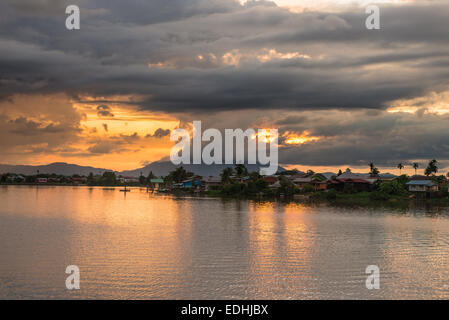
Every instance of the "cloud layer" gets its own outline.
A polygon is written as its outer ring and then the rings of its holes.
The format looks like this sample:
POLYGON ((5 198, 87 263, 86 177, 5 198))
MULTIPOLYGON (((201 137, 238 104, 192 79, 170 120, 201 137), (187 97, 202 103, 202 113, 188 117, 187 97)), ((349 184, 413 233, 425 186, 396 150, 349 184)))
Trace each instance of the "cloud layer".
MULTIPOLYGON (((269 1, 250 1, 245 4, 231 0, 190 0, 156 1, 80 0, 78 4, 81 10, 81 30, 71 31, 65 29, 65 7, 71 1, 35 0, 14 1, 7 0, 0 3, 0 97, 3 105, 19 96, 64 94, 79 102, 86 97, 105 101, 96 105, 99 118, 111 118, 115 115, 108 105, 121 102, 113 99, 117 95, 134 97, 133 109, 170 114, 184 121, 203 120, 217 127, 229 122, 230 127, 250 127, 261 121, 285 131, 301 134, 305 131, 323 138, 299 145, 287 145, 281 152, 281 162, 292 163, 334 165, 365 163, 372 160, 388 164, 398 160, 421 159, 433 157, 449 159, 446 115, 437 112, 446 102, 444 97, 449 87, 449 6, 444 1, 414 1, 401 4, 381 4, 381 30, 366 30, 365 25, 366 16, 363 6, 342 6, 338 9, 290 10, 269 1), (400 105, 413 111, 394 113, 384 111, 400 105), (437 101, 428 97, 443 97, 437 101), (235 114, 242 115, 238 121, 235 114)), ((0 110, 6 130, 17 139, 27 134, 44 137, 35 144, 47 142, 48 136, 64 127, 69 136, 59 135, 59 140, 76 141, 82 115, 71 119, 71 123, 53 122, 51 113, 40 124, 23 113, 14 118, 6 108, 0 110)), ((94 153, 115 152, 117 143, 109 141, 99 141, 89 146, 88 151, 94 153)), ((167 137, 166 127, 149 135, 160 138, 167 137)), ((111 126, 105 125, 103 131, 107 133, 111 126)))

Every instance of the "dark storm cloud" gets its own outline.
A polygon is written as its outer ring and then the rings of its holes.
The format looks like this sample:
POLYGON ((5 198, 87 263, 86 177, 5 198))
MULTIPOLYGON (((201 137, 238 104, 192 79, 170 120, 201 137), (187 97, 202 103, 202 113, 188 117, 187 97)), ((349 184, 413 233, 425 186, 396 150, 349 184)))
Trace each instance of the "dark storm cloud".
POLYGON ((296 132, 301 133, 306 130, 313 136, 319 137, 319 140, 299 145, 284 145, 279 152, 280 163, 289 164, 299 163, 305 165, 328 165, 332 166, 351 165, 366 165, 373 162, 381 166, 394 166, 400 162, 409 162, 415 159, 430 159, 434 158, 449 159, 449 125, 447 127, 448 115, 424 114, 410 114, 382 112, 376 115, 365 115, 360 111, 354 114, 336 111, 328 112, 323 111, 310 115, 310 122, 297 125, 286 124, 280 127, 280 132, 296 132))
MULTIPOLYGON (((34 0, 15 1, 5 0, 0 3, 0 95, 3 101, 19 94, 65 93, 76 100, 86 96, 97 97, 102 105, 97 110, 101 116, 112 116, 107 98, 118 95, 137 96, 137 108, 183 115, 183 121, 212 119, 216 113, 223 112, 223 116, 214 119, 216 127, 250 127, 257 115, 260 119, 267 118, 281 130, 300 133, 306 130, 322 139, 299 146, 286 146, 280 150, 280 162, 287 163, 334 165, 359 164, 374 161, 379 165, 421 158, 449 158, 447 119, 443 116, 429 115, 424 104, 414 115, 390 114, 382 111, 395 100, 409 99, 447 90, 449 83, 449 6, 443 1, 420 1, 399 6, 381 4, 381 30, 371 31, 366 29, 364 8, 352 8, 345 13, 312 12, 294 13, 268 2, 251 2, 243 6, 232 0, 189 0, 155 1, 82 0, 78 1, 34 0), (69 4, 79 4, 81 11, 81 28, 78 32, 65 30, 65 6, 69 4), (295 53, 285 60, 283 55, 295 53)), ((54 145, 61 145, 61 140, 56 131, 64 128, 55 121, 50 124, 28 119, 25 114, 22 119, 17 117, 1 119, 4 125, 1 131, 25 145, 24 135, 37 130, 55 138, 54 145)), ((136 134, 90 142, 89 153, 100 154, 125 150, 124 143, 141 139, 136 134)), ((168 133, 161 129, 152 136, 164 136, 168 133)))
POLYGON ((449 84, 449 68, 443 63, 448 59, 447 34, 449 27, 448 5, 405 5, 398 7, 382 6, 382 30, 369 32, 364 26, 365 13, 362 7, 359 12, 297 14, 275 6, 259 3, 243 6, 231 1, 152 1, 148 2, 98 1, 81 1, 82 23, 81 30, 68 32, 64 27, 65 14, 58 1, 37 1, 25 1, 19 5, 2 4, 2 15, 8 17, 1 25, 0 77, 2 98, 15 93, 56 92, 64 91, 72 95, 83 94, 102 96, 117 94, 137 94, 145 97, 140 108, 170 112, 232 110, 251 108, 295 110, 337 108, 384 108, 386 103, 392 100, 422 95, 431 90, 440 89, 449 84), (263 64, 253 57, 266 48, 275 48, 280 52, 306 52, 312 59, 273 60, 263 64), (253 58, 243 58, 238 66, 225 65, 221 58, 234 49, 253 58), (199 62, 196 56, 214 54, 217 61, 199 62), (148 68, 147 63, 162 63, 166 68, 148 68), (29 16, 33 9, 37 14, 29 16), (388 68, 381 64, 390 64, 388 68))

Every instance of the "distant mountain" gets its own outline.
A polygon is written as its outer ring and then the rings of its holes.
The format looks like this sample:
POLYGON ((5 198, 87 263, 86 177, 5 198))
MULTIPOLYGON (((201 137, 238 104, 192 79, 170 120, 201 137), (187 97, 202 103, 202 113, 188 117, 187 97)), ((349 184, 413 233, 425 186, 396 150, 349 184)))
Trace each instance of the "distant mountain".
MULTIPOLYGON (((74 164, 70 164, 59 162, 46 165, 35 166, 29 165, 4 165, 0 164, 0 173, 12 173, 28 175, 35 175, 39 169, 39 173, 46 174, 74 175, 75 174, 88 176, 91 172, 94 174, 101 174, 106 171, 114 171, 109 169, 86 166, 81 166, 74 164)), ((178 167, 169 161, 156 161, 142 168, 131 170, 127 170, 116 173, 126 176, 138 177, 141 173, 146 176, 147 176, 151 170, 155 176, 165 176, 178 167)), ((223 169, 229 167, 233 167, 236 165, 203 165, 192 165, 181 165, 187 170, 201 176, 219 176, 223 169)), ((258 165, 245 165, 250 172, 259 170, 260 166, 258 165)), ((278 167, 282 171, 286 169, 278 167)))
MULTIPOLYGON (((223 169, 229 167, 234 168, 235 165, 221 164, 203 165, 205 164, 189 164, 175 165, 169 161, 158 161, 150 164, 142 168, 134 170, 125 171, 121 172, 122 175, 129 176, 140 176, 141 173, 146 176, 147 176, 151 170, 155 176, 165 176, 178 167, 183 166, 187 171, 192 172, 197 175, 205 177, 210 176, 219 176, 223 169)), ((259 171, 261 165, 255 165, 245 164, 249 172, 259 171)), ((279 167, 280 172, 286 169, 279 167)))
POLYGON ((61 162, 44 165, 37 166, 27 165, 4 165, 0 164, 0 173, 14 173, 28 175, 32 175, 37 173, 39 169, 39 173, 46 174, 50 174, 52 173, 62 175, 72 175, 76 174, 81 175, 87 175, 91 172, 94 174, 101 174, 105 171, 111 171, 111 170, 100 168, 96 168, 88 166, 81 166, 73 164, 69 164, 61 162))

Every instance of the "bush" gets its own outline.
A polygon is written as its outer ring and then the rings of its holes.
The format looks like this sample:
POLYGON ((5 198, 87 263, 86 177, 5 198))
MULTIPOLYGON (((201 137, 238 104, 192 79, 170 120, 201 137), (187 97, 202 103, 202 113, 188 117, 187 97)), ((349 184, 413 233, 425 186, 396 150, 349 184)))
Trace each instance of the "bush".
POLYGON ((407 194, 407 191, 404 185, 398 181, 394 181, 381 183, 378 189, 379 192, 389 195, 392 195, 403 196, 407 194))
POLYGON ((234 184, 230 184, 223 187, 222 192, 225 195, 231 196, 232 195, 239 195, 245 192, 246 187, 244 184, 238 183, 232 183, 234 184))
POLYGON ((326 199, 329 200, 335 200, 337 197, 337 191, 334 189, 330 189, 326 194, 326 199))
POLYGON ((355 189, 354 185, 351 183, 345 183, 343 190, 344 193, 350 194, 355 193, 356 190, 355 189))
POLYGON ((302 189, 303 193, 310 193, 314 191, 314 187, 313 186, 309 184, 305 184, 302 189))
POLYGON ((375 191, 370 193, 370 199, 376 201, 384 201, 389 199, 390 198, 389 195, 381 191, 375 191))

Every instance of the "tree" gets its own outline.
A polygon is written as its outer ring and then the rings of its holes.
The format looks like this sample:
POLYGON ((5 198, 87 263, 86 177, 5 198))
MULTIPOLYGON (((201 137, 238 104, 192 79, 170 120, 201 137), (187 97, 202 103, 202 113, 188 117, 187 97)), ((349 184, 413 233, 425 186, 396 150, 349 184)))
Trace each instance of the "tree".
POLYGON ((224 169, 223 170, 221 174, 220 173, 222 183, 227 184, 231 182, 231 177, 233 173, 233 169, 229 167, 224 169))
POLYGON ((401 163, 400 162, 397 166, 397 169, 398 167, 400 171, 400 175, 402 175, 402 170, 404 167, 405 166, 401 163))
POLYGON ((141 185, 145 185, 146 181, 146 179, 143 175, 141 171, 139 178, 139 182, 141 185))
POLYGON ((373 177, 378 176, 380 172, 377 167, 375 167, 374 163, 371 162, 369 165, 370 167, 370 176, 373 177))
POLYGON ((438 164, 437 160, 434 159, 430 161, 426 169, 425 170, 425 175, 428 176, 432 174, 436 174, 438 171, 437 162, 438 164))
POLYGON ((417 175, 417 169, 419 168, 419 164, 417 163, 413 163, 413 165, 412 165, 415 171, 415 175, 417 175))
POLYGON ((342 170, 340 168, 337 175, 338 176, 339 176, 343 174, 342 170))
POLYGON ((279 180, 280 186, 279 190, 280 192, 285 194, 286 195, 293 195, 295 192, 296 187, 294 183, 289 179, 283 176, 281 176, 279 180))
POLYGON ((107 185, 111 186, 116 184, 116 176, 114 172, 110 172, 106 171, 108 172, 104 172, 101 178, 101 181, 103 185, 107 185))
POLYGON ((156 179, 157 177, 152 173, 154 172, 150 171, 147 177, 147 183, 150 183, 151 181, 151 179, 156 179))
POLYGON ((312 176, 316 173, 312 170, 307 170, 307 174, 308 176, 312 176))
POLYGON ((172 181, 176 183, 179 183, 185 180, 194 175, 192 172, 188 172, 181 166, 172 171, 171 171, 167 177, 166 178, 167 181, 172 181))
POLYGON ((260 179, 261 176, 258 171, 254 171, 249 174, 251 180, 256 181, 259 179, 260 179))
POLYGON ((248 175, 248 171, 244 164, 237 164, 235 167, 235 169, 237 176, 241 177, 246 176, 248 175))
POLYGON ((87 183, 88 185, 92 185, 94 182, 94 176, 92 172, 90 172, 87 178, 87 183))
POLYGON ((347 173, 351 173, 352 172, 350 168, 346 168, 345 172, 347 173))

